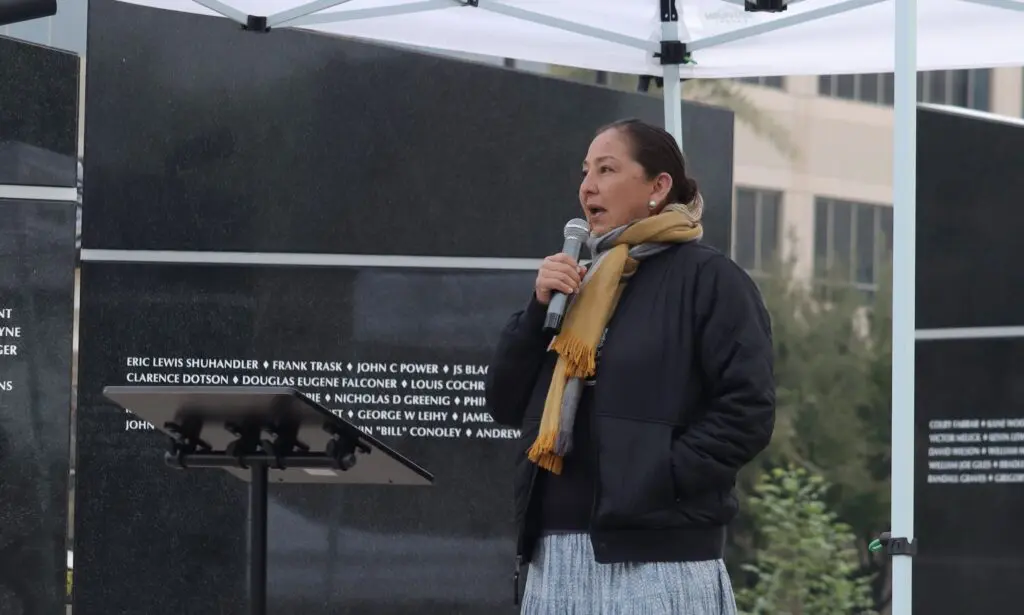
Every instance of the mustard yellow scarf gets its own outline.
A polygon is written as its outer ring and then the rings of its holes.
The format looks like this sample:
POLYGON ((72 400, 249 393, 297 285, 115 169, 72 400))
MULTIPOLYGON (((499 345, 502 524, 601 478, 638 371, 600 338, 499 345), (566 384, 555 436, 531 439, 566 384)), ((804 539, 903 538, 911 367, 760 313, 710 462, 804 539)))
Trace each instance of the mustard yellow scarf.
POLYGON ((699 239, 702 235, 701 210, 678 204, 667 207, 660 213, 619 228, 601 238, 595 251, 595 261, 569 307, 560 332, 552 341, 550 347, 558 356, 545 403, 538 436, 527 454, 531 461, 556 474, 561 474, 563 458, 571 448, 571 434, 582 380, 593 376, 595 372, 597 347, 609 320, 615 309, 622 291, 642 258, 670 245, 699 239))

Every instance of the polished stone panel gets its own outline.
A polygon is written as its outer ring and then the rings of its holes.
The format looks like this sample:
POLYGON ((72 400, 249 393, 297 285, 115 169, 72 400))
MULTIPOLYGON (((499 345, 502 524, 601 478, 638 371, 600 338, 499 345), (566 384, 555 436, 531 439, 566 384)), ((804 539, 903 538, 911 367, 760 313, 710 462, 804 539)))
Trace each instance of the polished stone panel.
MULTIPOLYGON (((1018 612, 1024 600, 1024 555, 1020 513, 1024 508, 1024 385, 1019 372, 1024 359, 1024 338, 980 339, 920 340, 916 343, 915 534, 921 543, 914 561, 913 602, 915 615, 1018 612)), ((1019 162, 1024 146, 1024 126, 972 116, 952 110, 921 109, 918 114, 917 325, 918 329, 1024 326, 1021 264, 1024 260, 1024 249, 1017 235, 1024 222, 1020 201, 1024 188, 1019 162)))
MULTIPOLYGON (((243 31, 227 20, 155 10, 110 0, 93 0, 90 7, 84 244, 88 248, 312 252, 465 256, 541 257, 558 249, 565 220, 580 213, 577 195, 581 163, 595 129, 610 121, 631 115, 661 124, 663 103, 657 98, 458 60, 286 29, 260 34, 243 31)), ((732 195, 733 116, 730 111, 686 104, 684 113, 686 146, 707 201, 707 242, 728 250, 732 195)))
POLYGON ((65 599, 65 557, 68 508, 69 432, 71 417, 71 364, 73 312, 75 203, 33 202, 0 199, 0 612, 4 615, 35 615, 61 612, 65 599))
POLYGON ((1017 613, 1024 602, 1024 549, 1024 530, 1020 522, 1020 511, 1024 510, 1024 385, 1019 369, 1024 362, 1024 339, 919 342, 917 349, 917 419, 915 491, 915 533, 920 539, 920 553, 914 560, 914 615, 961 615, 967 613, 1017 613))
POLYGON ((271 613, 464 615, 512 613, 513 540, 511 466, 516 449, 515 432, 490 423, 483 407, 483 370, 503 323, 531 294, 532 271, 478 271, 101 264, 83 264, 81 385, 78 435, 76 615, 212 613, 238 615, 245 610, 246 486, 221 470, 174 471, 163 464, 164 438, 100 398, 102 386, 150 381, 292 386, 304 391, 435 474, 433 487, 272 486, 269 514, 269 592, 271 613), (256 361, 256 365, 200 365, 198 359, 256 361))
POLYGON ((917 229, 917 327, 925 329, 948 327, 979 327, 1024 325, 1024 248, 1020 238, 1024 223, 1024 125, 1003 120, 981 119, 958 112, 923 109, 918 112, 917 229))
POLYGON ((77 147, 79 72, 80 61, 77 55, 0 36, 0 184, 74 187, 77 175, 77 147))

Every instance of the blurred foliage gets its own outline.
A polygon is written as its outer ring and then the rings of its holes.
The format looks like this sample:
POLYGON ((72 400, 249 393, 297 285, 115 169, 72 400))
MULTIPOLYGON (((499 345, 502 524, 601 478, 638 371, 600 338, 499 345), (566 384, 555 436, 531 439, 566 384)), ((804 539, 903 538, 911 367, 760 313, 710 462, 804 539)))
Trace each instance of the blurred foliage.
POLYGON ((821 493, 824 504, 851 528, 860 576, 871 579, 874 609, 884 611, 890 600, 889 561, 885 556, 868 552, 867 545, 878 534, 889 529, 890 500, 891 350, 891 281, 889 261, 879 273, 876 289, 868 292, 833 274, 810 284, 794 274, 795 262, 782 262, 757 279, 772 317, 776 356, 777 414, 775 434, 768 449, 740 475, 739 488, 744 507, 733 529, 730 555, 739 565, 756 561, 756 538, 763 522, 756 517, 752 499, 763 471, 792 466, 821 477, 827 485, 821 493))
POLYGON ((760 477, 747 504, 758 526, 753 562, 742 567, 754 580, 752 584, 737 591, 737 602, 741 615, 874 615, 869 580, 858 575, 859 561, 854 535, 849 525, 839 522, 824 500, 830 487, 824 479, 801 468, 774 468, 760 477))

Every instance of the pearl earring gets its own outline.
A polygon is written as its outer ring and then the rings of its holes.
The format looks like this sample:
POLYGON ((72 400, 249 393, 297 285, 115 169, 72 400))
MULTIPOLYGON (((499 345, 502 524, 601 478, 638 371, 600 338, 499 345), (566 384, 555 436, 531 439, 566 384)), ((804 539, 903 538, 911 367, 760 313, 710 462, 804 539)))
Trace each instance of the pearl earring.
POLYGON ((648 204, 649 209, 653 209, 652 210, 657 206, 657 204, 655 200, 651 200, 648 204))

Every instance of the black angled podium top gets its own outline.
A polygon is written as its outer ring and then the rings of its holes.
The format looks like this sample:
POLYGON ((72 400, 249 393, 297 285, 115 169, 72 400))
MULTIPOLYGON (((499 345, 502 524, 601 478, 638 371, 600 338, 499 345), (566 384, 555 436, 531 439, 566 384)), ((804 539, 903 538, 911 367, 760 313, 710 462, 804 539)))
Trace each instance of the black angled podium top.
POLYGON ((168 458, 177 457, 181 467, 221 467, 246 482, 251 478, 246 463, 270 453, 280 442, 286 445, 277 462, 269 464, 271 482, 283 483, 431 485, 434 478, 429 472, 296 390, 280 387, 197 386, 193 387, 147 386, 107 386, 103 391, 105 397, 153 425, 172 439, 172 451, 182 451, 181 442, 192 442, 185 454, 169 453, 168 458), (331 460, 344 456, 349 460, 339 465, 331 460), (240 441, 253 445, 240 448, 240 441))

